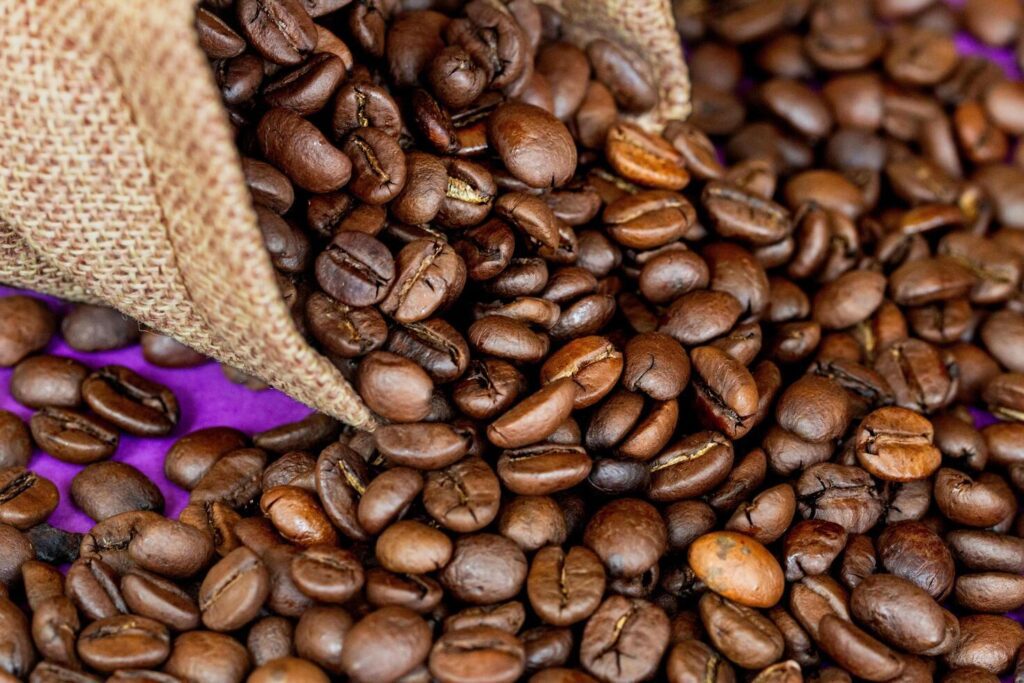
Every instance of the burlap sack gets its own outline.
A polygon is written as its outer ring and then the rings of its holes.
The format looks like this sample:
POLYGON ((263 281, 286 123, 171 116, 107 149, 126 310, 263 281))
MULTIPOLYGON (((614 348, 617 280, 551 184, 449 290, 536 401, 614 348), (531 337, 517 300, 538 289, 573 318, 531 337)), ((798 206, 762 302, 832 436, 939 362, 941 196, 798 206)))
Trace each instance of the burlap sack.
MULTIPOLYGON (((0 282, 86 302, 106 303, 204 353, 253 374, 310 406, 359 428, 372 429, 374 418, 336 368, 306 343, 293 324, 280 297, 255 218, 224 109, 193 28, 194 0, 0 0, 0 282)), ((660 80, 662 102, 657 112, 643 119, 645 125, 688 114, 688 82, 668 0, 561 0, 561 7, 575 23, 569 38, 582 42, 595 33, 613 35, 647 56, 660 80)))

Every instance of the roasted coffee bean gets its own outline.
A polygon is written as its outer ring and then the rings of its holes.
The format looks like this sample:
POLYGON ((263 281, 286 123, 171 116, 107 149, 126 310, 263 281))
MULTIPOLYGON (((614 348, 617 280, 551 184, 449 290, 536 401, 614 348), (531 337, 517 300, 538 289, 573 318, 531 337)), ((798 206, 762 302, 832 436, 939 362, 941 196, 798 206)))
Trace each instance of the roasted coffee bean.
POLYGON ((100 369, 85 380, 82 386, 82 395, 86 403, 96 414, 129 433, 141 436, 160 436, 169 433, 177 424, 180 417, 180 411, 176 397, 167 387, 148 380, 126 367, 112 365, 100 369))
POLYGON ((596 610, 600 603, 605 590, 605 572, 600 560, 592 551, 576 545, 566 552, 557 547, 549 546, 538 551, 531 564, 527 582, 527 590, 531 606, 541 619, 547 623, 559 626, 567 626, 587 618, 596 610))
POLYGON ((22 530, 26 530, 47 519, 56 508, 60 497, 59 491, 51 481, 19 466, 0 469, 0 523, 22 530))
POLYGON ((642 574, 656 563, 667 547, 667 529, 664 521, 653 506, 639 499, 623 498, 611 502, 600 508, 587 524, 583 538, 584 544, 599 556, 612 577, 631 578, 642 574))
POLYGON ((255 618, 268 594, 270 581, 266 566, 249 548, 238 548, 212 567, 199 590, 199 607, 202 613, 202 621, 208 628, 221 631, 231 631, 243 626, 255 618))
POLYGON ((429 666, 431 674, 440 681, 485 680, 510 683, 520 678, 525 666, 525 653, 523 645, 515 636, 493 626, 479 625, 447 631, 434 645, 429 656, 429 666))
POLYGON ((904 664, 901 658, 886 646, 849 622, 830 614, 821 618, 818 641, 822 649, 846 669, 867 680, 889 680, 899 675, 903 670, 904 664))
POLYGON ((500 502, 500 483, 490 466, 478 457, 468 457, 442 470, 434 471, 428 474, 423 493, 423 504, 428 513, 446 528, 459 533, 466 533, 484 528, 497 516, 500 502))
POLYGON ((531 187, 544 188, 561 186, 569 179, 576 165, 577 157, 575 146, 565 126, 553 116, 539 107, 518 103, 506 103, 497 107, 488 120, 488 136, 490 143, 505 165, 514 176, 531 187))
POLYGON ((929 477, 941 465, 941 452, 932 444, 933 430, 931 423, 920 415, 904 408, 888 407, 874 411, 864 418, 858 430, 856 447, 858 460, 867 471, 878 478, 893 481, 909 481, 929 477))
POLYGON ((169 480, 187 490, 192 489, 221 457, 232 450, 245 447, 247 440, 244 434, 234 429, 226 427, 213 427, 195 431, 180 438, 167 453, 164 460, 164 472, 169 480))
POLYGON ((32 408, 42 408, 47 406, 65 408, 75 408, 82 403, 81 389, 82 384, 89 372, 85 366, 72 359, 56 356, 34 356, 24 360, 16 366, 11 376, 10 385, 11 396, 20 403, 32 408))
POLYGON ((754 609, 725 599, 714 593, 706 593, 699 601, 700 614, 707 633, 713 645, 729 659, 743 668, 758 669, 768 666, 781 658, 785 644, 782 634, 769 619, 754 609))
POLYGON ((672 145, 662 138, 650 135, 635 124, 620 121, 613 124, 608 130, 605 146, 605 151, 608 162, 612 168, 629 181, 651 188, 670 190, 680 190, 688 184, 690 177, 685 168, 685 161, 672 145))
POLYGON ((187 631, 196 629, 200 623, 200 611, 194 599, 181 588, 169 580, 148 572, 135 569, 121 579, 121 591, 125 605, 133 613, 148 617, 160 622, 175 630, 187 631))
POLYGON ((1018 624, 1005 616, 987 615, 968 615, 960 618, 960 636, 953 649, 944 656, 944 662, 951 667, 976 667, 993 674, 1003 672, 1012 665, 1014 653, 1024 641, 1024 629, 1018 624))
POLYGON ((911 521, 905 521, 888 526, 878 538, 878 556, 887 571, 910 581, 926 591, 937 600, 943 600, 952 589, 955 573, 953 557, 948 547, 936 533, 922 523, 911 521))
POLYGON ((431 647, 431 633, 428 624, 411 610, 400 607, 384 607, 370 613, 354 624, 346 635, 340 663, 345 673, 354 681, 396 680, 413 669, 426 659, 431 647))
MULTIPOLYGON (((194 367, 203 364, 209 360, 206 356, 170 337, 144 330, 141 335, 141 344, 143 351, 143 356, 148 363, 161 367, 174 368, 194 367)), ((269 241, 265 244, 270 252, 276 253, 269 241)), ((300 237, 299 242, 304 242, 300 237)))
POLYGON ((87 352, 118 349, 134 343, 140 336, 139 324, 112 308, 82 304, 74 306, 61 322, 61 333, 68 345, 77 350, 87 352))
POLYGON ((94 520, 99 521, 127 511, 144 510, 162 512, 164 505, 164 498, 158 487, 136 468, 124 463, 107 461, 91 464, 76 474, 71 483, 71 494, 75 504, 94 520))
POLYGON ((742 534, 722 531, 709 533, 696 539, 689 547, 688 556, 690 566, 700 579, 713 591, 735 602, 754 607, 771 607, 780 599, 784 586, 783 573, 777 562, 760 543, 742 534))
POLYGON ((87 464, 110 457, 116 451, 119 441, 119 434, 113 426, 104 420, 94 416, 74 410, 57 408, 44 408, 31 417, 30 424, 33 439, 40 449, 61 460, 77 464, 87 464))
POLYGON ((670 446, 648 463, 651 474, 651 480, 648 494, 654 501, 671 501, 700 496, 722 483, 732 467, 734 456, 732 444, 719 433, 705 431, 690 435, 670 446))
MULTIPOLYGON (((314 125, 289 109, 275 108, 268 111, 260 120, 257 134, 260 148, 265 158, 284 172, 292 182, 309 191, 321 193, 337 190, 348 182, 352 173, 352 163, 342 151, 331 145, 314 125)), ((265 0, 249 0, 253 2, 262 2, 265 0)))
POLYGON ((28 428, 18 416, 8 411, 0 410, 0 467, 4 468, 11 467, 19 467, 27 464, 32 452, 32 439, 28 428))
POLYGON ((50 341, 55 331, 56 325, 55 316, 43 302, 37 299, 25 296, 7 296, 0 299, 0 318, 4 321, 0 333, 0 367, 10 367, 15 365, 28 355, 45 347, 50 341))
POLYGON ((589 671, 602 680, 641 681, 653 675, 668 644, 669 634, 669 620, 662 609, 644 600, 613 596, 607 599, 587 623, 583 633, 580 652, 580 663, 589 671))
POLYGON ((101 619, 84 628, 78 641, 78 653, 86 664, 100 671, 109 672, 124 668, 142 668, 159 666, 170 655, 171 643, 170 636, 165 626, 149 618, 132 615, 119 615, 101 619))
POLYGON ((528 396, 496 419, 487 428, 488 439, 498 447, 512 449, 538 442, 549 436, 569 417, 579 391, 574 381, 566 376, 546 385, 532 395, 528 396))
POLYGON ((791 523, 796 510, 796 497, 790 484, 781 484, 762 491, 749 502, 739 507, 725 525, 726 530, 744 532, 763 544, 772 543, 784 534, 787 526, 791 523))

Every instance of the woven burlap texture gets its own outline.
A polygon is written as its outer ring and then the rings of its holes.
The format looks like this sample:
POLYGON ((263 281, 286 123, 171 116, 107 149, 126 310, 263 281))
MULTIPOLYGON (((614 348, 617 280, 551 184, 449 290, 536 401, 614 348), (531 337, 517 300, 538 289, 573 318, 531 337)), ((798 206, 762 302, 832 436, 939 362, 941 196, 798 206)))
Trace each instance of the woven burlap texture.
MULTIPOLYGON (((359 428, 372 429, 375 420, 339 371, 302 339, 281 299, 253 212, 225 111, 193 28, 194 0, 0 0, 0 177, 0 282, 80 301, 106 303, 212 357, 251 373, 308 405, 359 428)), ((650 27, 673 30, 668 0, 565 0, 562 5, 583 32, 616 26, 615 36, 659 61, 663 53, 675 53, 654 70, 662 77, 662 116, 686 117, 688 92, 678 41, 650 27), (647 27, 646 37, 638 36, 634 29, 647 27), (666 70, 681 70, 670 80, 666 70)))

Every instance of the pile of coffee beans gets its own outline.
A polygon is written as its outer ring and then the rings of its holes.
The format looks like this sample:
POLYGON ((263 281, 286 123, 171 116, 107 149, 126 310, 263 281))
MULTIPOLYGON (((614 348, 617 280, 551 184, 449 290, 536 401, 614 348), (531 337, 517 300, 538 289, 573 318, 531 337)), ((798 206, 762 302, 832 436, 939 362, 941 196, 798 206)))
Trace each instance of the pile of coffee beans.
MULTIPOLYGON (((1024 681, 1024 628, 1005 614, 1024 606, 1024 337, 1024 145, 1024 88, 987 60, 958 54, 952 37, 964 27, 990 45, 1021 44, 1024 9, 1017 0, 968 0, 961 10, 934 0, 679 0, 673 9, 689 53, 695 114, 656 134, 630 121, 657 104, 656 82, 642 56, 604 38, 577 47, 562 38, 568 17, 528 0, 418 1, 401 8, 392 0, 203 0, 195 24, 233 124, 262 234, 296 325, 351 381, 382 424, 374 433, 356 432, 320 414, 255 435, 217 427, 182 436, 165 456, 165 475, 191 495, 178 519, 165 518, 161 492, 136 469, 110 460, 121 434, 170 434, 180 418, 175 395, 132 371, 40 355, 58 325, 50 311, 29 297, 0 299, 0 365, 15 365, 10 394, 37 411, 29 425, 0 412, 0 672, 0 680, 50 681, 457 683, 709 682, 992 681, 1013 670, 1024 681), (25 468, 33 445, 81 466, 70 495, 97 525, 80 537, 45 524, 60 496, 53 483, 25 468), (985 407, 999 420, 978 430, 969 407, 985 407)), ((135 341, 136 325, 105 309, 78 307, 62 321, 63 336, 77 349, 109 348, 135 341)), ((202 359, 171 340, 146 333, 146 357, 172 368, 202 359)))

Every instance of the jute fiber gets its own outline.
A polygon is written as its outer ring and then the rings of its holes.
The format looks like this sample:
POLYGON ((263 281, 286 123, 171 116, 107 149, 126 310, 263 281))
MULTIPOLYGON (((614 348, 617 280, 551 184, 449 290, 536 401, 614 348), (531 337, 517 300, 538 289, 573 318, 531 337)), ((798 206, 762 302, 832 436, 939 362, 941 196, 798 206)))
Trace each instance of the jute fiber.
MULTIPOLYGON (((244 181, 232 132, 206 59, 199 48, 193 26, 194 0, 0 0, 0 227, 0 282, 84 302, 104 303, 208 355, 258 377, 303 402, 356 427, 372 430, 375 420, 339 371, 300 336, 281 298, 244 181)), ((596 33, 616 37, 646 55, 661 85, 662 105, 642 122, 653 127, 660 120, 688 115, 688 83, 667 0, 563 0, 562 7, 575 24, 569 38, 581 43, 596 33)))

